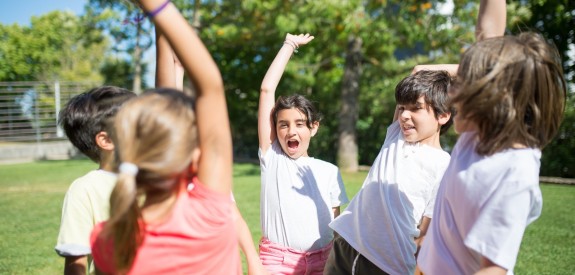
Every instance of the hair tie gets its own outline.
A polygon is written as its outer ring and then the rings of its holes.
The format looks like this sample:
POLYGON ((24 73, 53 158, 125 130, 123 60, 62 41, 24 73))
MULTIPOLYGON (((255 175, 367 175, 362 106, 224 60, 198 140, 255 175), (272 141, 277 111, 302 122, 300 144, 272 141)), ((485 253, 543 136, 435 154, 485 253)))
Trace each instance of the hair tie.
POLYGON ((126 174, 134 176, 136 176, 139 170, 137 166, 137 165, 134 164, 129 162, 122 162, 119 167, 119 172, 122 174, 126 174))

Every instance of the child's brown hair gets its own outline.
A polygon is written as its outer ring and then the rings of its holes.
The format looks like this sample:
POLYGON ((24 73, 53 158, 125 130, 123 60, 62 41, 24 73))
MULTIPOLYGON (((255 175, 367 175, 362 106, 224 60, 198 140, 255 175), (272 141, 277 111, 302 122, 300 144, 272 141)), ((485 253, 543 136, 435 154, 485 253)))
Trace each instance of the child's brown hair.
POLYGON ((452 101, 458 108, 458 115, 477 126, 479 141, 476 152, 481 155, 490 155, 506 149, 513 148, 517 144, 533 148, 542 148, 547 145, 558 131, 563 114, 567 92, 559 55, 555 46, 547 43, 541 35, 527 32, 514 36, 507 36, 488 39, 475 43, 462 55, 455 84, 453 90, 455 95, 452 101))

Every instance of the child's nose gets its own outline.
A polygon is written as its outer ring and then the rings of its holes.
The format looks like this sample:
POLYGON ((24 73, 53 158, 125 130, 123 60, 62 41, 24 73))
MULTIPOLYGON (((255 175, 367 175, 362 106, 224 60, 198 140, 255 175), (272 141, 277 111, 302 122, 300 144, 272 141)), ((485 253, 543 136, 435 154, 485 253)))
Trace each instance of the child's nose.
POLYGON ((407 111, 409 110, 404 110, 403 112, 402 110, 400 117, 406 120, 410 118, 411 116, 411 112, 407 111))

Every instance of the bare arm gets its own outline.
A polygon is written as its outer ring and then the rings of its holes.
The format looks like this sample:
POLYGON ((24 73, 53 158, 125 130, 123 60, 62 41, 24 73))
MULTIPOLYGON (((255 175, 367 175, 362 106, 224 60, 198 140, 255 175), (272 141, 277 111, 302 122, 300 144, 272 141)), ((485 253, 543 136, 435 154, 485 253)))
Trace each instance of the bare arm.
MULTIPOLYGON (((232 150, 231 135, 223 83, 219 70, 207 49, 191 27, 174 5, 170 3, 160 12, 153 17, 153 21, 167 40, 188 73, 197 92, 196 105, 197 125, 201 154, 198 166, 198 176, 200 180, 206 187, 224 194, 230 194, 232 182, 232 150)), ((146 12, 154 10, 163 4, 165 0, 139 0, 146 12)))
POLYGON ((86 274, 87 264, 87 256, 67 256, 69 257, 65 257, 65 261, 64 274, 67 275, 84 275, 86 274))
POLYGON ((493 37, 502 36, 504 33, 506 25, 506 0, 481 0, 475 34, 476 38, 476 42, 484 39, 493 37))
POLYGON ((503 275, 507 274, 507 270, 495 264, 488 259, 489 258, 482 257, 481 262, 481 269, 477 272, 474 274, 478 275, 503 275))
POLYGON ((162 87, 173 88, 179 90, 183 90, 184 68, 173 51, 168 41, 158 28, 156 28, 156 87, 162 87))
POLYGON ((236 228, 238 236, 239 245, 244 254, 245 255, 248 267, 248 275, 253 275, 268 274, 266 270, 263 266, 259 258, 259 256, 253 242, 253 239, 250 231, 238 208, 236 205, 235 210, 237 218, 236 221, 236 228))
POLYGON ((429 226, 431 221, 431 218, 427 217, 424 216, 421 221, 420 226, 419 224, 420 236, 415 239, 416 247, 416 259, 418 254, 422 243, 424 239, 429 226))
POLYGON ((340 208, 341 210, 340 206, 336 206, 338 207, 332 207, 333 214, 334 218, 338 217, 340 214, 340 208))
POLYGON ((276 138, 275 130, 271 116, 272 110, 275 104, 275 91, 290 59, 296 47, 306 44, 315 38, 307 34, 294 35, 288 34, 286 36, 286 41, 283 45, 270 66, 261 84, 260 93, 258 115, 258 128, 259 146, 263 153, 265 153, 271 144, 276 138))

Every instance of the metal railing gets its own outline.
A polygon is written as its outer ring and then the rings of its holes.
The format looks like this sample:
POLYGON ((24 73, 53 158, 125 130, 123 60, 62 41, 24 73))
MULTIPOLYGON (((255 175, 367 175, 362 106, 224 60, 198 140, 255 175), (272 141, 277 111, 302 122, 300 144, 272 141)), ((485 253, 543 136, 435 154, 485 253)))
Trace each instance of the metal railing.
POLYGON ((58 114, 61 108, 70 98, 98 85, 96 83, 78 82, 65 82, 55 81, 53 82, 0 82, 0 142, 23 142, 21 143, 34 142, 39 143, 43 141, 64 140, 66 138, 62 130, 57 124, 58 114))

